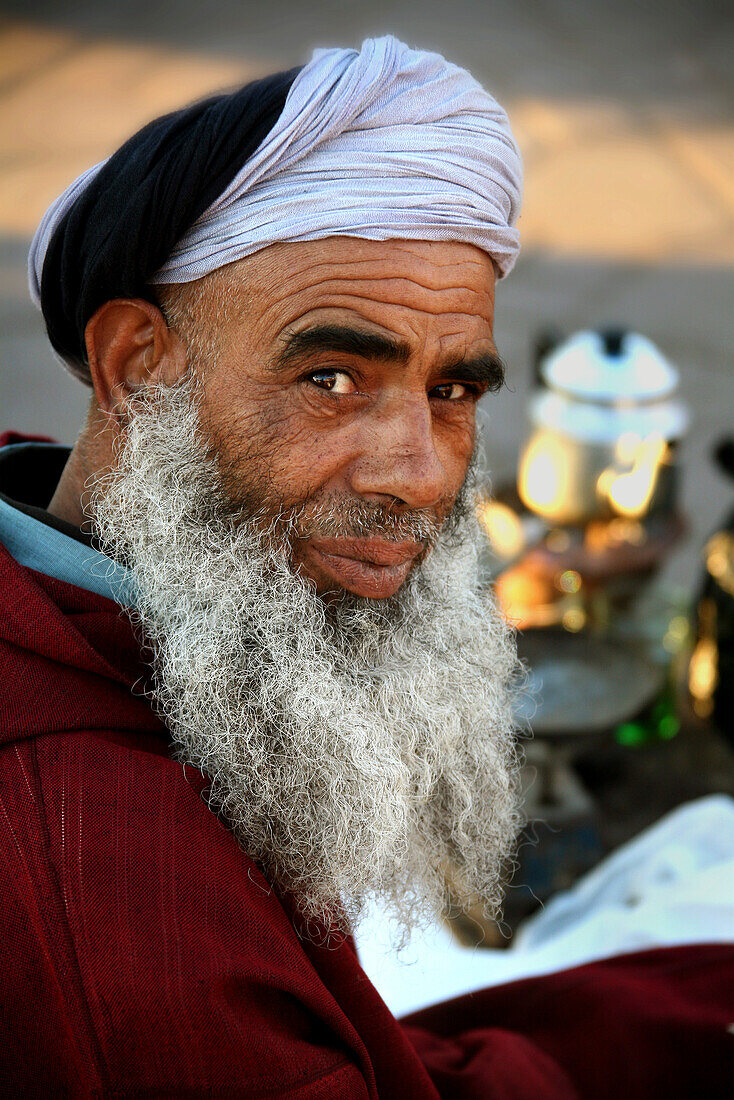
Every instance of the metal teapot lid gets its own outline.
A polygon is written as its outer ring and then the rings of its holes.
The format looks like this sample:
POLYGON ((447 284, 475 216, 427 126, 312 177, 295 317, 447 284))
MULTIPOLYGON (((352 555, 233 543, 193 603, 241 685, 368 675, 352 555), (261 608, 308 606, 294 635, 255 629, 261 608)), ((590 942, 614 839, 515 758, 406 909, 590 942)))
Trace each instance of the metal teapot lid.
POLYGON ((677 371, 650 340, 640 334, 616 329, 601 332, 585 331, 577 333, 556 347, 540 364, 540 374, 546 386, 580 401, 586 401, 596 404, 636 404, 664 400, 676 391, 678 383, 677 371))

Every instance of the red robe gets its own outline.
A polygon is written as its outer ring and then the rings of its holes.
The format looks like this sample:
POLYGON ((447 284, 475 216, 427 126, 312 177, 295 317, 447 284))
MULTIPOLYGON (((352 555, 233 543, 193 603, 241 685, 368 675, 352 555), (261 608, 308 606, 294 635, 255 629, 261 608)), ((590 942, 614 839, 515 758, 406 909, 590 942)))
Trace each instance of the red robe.
POLYGON ((287 907, 202 800, 203 776, 170 760, 168 736, 135 686, 144 672, 132 631, 118 607, 104 598, 23 568, 0 545, 0 926, 1 932, 0 1095, 75 1097, 279 1097, 300 1100, 471 1098, 616 1098, 729 1097, 734 1095, 734 947, 712 945, 651 951, 490 989, 397 1022, 361 969, 351 941, 331 950, 299 940, 287 907))

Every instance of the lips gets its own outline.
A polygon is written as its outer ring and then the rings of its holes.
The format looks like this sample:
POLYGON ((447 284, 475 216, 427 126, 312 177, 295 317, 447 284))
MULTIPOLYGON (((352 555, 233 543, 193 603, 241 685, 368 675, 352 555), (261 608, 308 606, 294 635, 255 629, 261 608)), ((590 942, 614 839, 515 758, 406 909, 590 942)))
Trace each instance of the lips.
POLYGON ((357 595, 373 598, 386 598, 394 594, 407 578, 416 560, 424 550, 424 544, 413 541, 390 542, 379 538, 315 538, 309 541, 302 563, 308 566, 310 558, 321 587, 335 584, 357 595))
POLYGON ((387 540, 375 538, 316 538, 311 540, 311 545, 322 553, 381 566, 391 566, 414 560, 423 550, 423 543, 411 541, 392 542, 387 540))

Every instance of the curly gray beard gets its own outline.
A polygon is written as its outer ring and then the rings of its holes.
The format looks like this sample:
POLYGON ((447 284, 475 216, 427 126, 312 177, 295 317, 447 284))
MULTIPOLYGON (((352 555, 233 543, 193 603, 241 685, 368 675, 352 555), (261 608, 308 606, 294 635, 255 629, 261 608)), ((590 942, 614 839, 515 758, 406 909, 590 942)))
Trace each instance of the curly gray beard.
POLYGON ((354 929, 367 902, 378 897, 404 933, 450 906, 481 900, 488 915, 498 910, 503 872, 517 832, 516 767, 512 699, 518 668, 513 638, 479 581, 477 528, 469 489, 443 528, 421 513, 400 517, 354 500, 310 502, 288 508, 270 499, 267 485, 260 488, 260 508, 236 506, 225 489, 220 464, 201 441, 196 385, 189 382, 132 401, 112 471, 93 486, 91 512, 102 549, 131 568, 136 606, 129 611, 152 653, 154 704, 172 734, 178 759, 208 775, 210 804, 277 889, 293 894, 306 928, 354 929), (359 533, 378 528, 392 537, 431 537, 433 547, 395 597, 379 602, 347 595, 327 601, 289 567, 291 541, 308 530, 359 533))

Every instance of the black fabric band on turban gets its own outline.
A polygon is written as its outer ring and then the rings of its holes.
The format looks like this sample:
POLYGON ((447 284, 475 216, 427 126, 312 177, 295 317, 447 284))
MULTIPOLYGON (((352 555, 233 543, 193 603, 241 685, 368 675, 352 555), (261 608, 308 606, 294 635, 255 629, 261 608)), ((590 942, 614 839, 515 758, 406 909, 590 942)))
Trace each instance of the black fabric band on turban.
POLYGON ((284 107, 288 92, 300 67, 250 83, 235 92, 213 97, 153 121, 128 140, 105 164, 80 195, 52 236, 44 261, 41 288, 41 306, 52 346, 64 359, 84 363, 86 356, 84 333, 87 322, 103 302, 116 298, 149 297, 148 281, 165 262, 184 233, 218 197, 272 129, 284 107))

